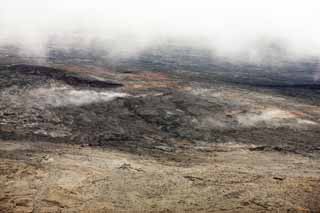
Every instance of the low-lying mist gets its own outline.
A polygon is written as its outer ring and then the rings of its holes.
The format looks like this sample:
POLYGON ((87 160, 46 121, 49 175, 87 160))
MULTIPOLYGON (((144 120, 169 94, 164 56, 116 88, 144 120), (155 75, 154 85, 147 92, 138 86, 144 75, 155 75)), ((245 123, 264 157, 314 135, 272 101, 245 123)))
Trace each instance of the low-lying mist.
POLYGON ((135 1, 117 0, 104 1, 94 0, 89 1, 37 0, 24 1, 12 0, 2 0, 0 8, 0 46, 14 45, 20 48, 21 54, 29 56, 47 56, 49 47, 53 45, 57 48, 66 49, 75 47, 88 48, 88 49, 97 47, 107 49, 113 58, 124 57, 135 57, 148 48, 161 46, 168 43, 178 45, 209 50, 212 55, 234 60, 255 63, 268 63, 265 59, 270 56, 291 58, 320 57, 320 30, 318 26, 320 3, 314 0, 307 1, 258 1, 250 0, 234 1, 230 0, 220 1, 207 0, 201 1, 164 0, 160 1, 141 0, 135 1))

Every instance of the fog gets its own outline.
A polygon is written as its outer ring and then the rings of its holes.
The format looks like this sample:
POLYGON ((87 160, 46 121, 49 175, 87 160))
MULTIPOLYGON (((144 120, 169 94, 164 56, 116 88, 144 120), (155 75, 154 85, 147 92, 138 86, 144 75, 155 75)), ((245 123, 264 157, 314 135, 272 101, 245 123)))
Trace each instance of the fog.
POLYGON ((74 45, 90 46, 94 42, 98 40, 104 42, 105 48, 112 50, 116 56, 124 51, 130 55, 134 55, 151 46, 158 45, 170 39, 191 46, 209 48, 219 55, 226 57, 241 57, 253 59, 259 58, 261 53, 266 50, 264 46, 275 45, 284 50, 283 53, 294 57, 320 56, 320 29, 317 24, 320 19, 320 3, 315 0, 304 1, 276 0, 261 1, 255 0, 225 0, 221 1, 211 0, 198 1, 194 0, 163 0, 159 1, 151 0, 138 0, 134 1, 116 0, 92 0, 88 1, 82 0, 31 0, 27 1, 15 0, 0 0, 0 46, 10 44, 18 45, 27 54, 46 55, 48 42, 54 40, 55 44, 65 48, 74 45))
POLYGON ((51 88, 40 88, 28 91, 26 96, 31 100, 31 104, 34 103, 42 105, 48 105, 56 107, 66 106, 70 106, 74 105, 77 106, 88 105, 94 103, 111 101, 119 97, 125 97, 129 95, 125 93, 107 91, 103 92, 99 92, 90 90, 76 90, 65 87, 53 87, 51 88))

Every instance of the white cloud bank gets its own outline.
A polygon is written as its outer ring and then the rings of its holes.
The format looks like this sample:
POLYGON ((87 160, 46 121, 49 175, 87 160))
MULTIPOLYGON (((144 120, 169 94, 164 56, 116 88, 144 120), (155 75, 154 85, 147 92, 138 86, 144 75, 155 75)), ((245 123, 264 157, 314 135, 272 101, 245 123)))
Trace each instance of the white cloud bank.
POLYGON ((291 54, 302 56, 320 55, 320 29, 318 25, 320 18, 320 2, 316 0, 301 1, 295 0, 201 0, 91 0, 30 0, 26 1, 16 0, 0 0, 0 41, 3 45, 8 42, 18 43, 22 46, 31 50, 38 51, 45 47, 51 35, 60 35, 61 41, 67 42, 74 34, 89 42, 97 38, 111 40, 115 48, 125 48, 135 50, 142 49, 160 40, 173 37, 197 45, 203 45, 211 47, 220 54, 228 56, 235 56, 248 53, 254 55, 257 44, 262 41, 275 41, 286 47, 291 54))

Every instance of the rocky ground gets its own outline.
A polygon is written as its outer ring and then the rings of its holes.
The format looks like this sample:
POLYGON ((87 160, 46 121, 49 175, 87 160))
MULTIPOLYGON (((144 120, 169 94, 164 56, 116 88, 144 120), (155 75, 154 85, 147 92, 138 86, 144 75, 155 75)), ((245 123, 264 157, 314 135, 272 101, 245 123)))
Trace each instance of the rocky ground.
POLYGON ((320 128, 319 87, 314 83, 290 81, 291 84, 264 84, 259 81, 255 86, 246 80, 240 81, 221 80, 221 76, 189 70, 148 70, 148 62, 141 67, 132 62, 117 67, 76 61, 60 63, 51 59, 44 64, 5 55, 1 58, 0 77, 0 189, 0 211, 5 212, 83 212, 134 211, 177 212, 181 211, 216 212, 320 212, 320 128))
POLYGON ((198 151, 190 151, 187 159, 176 153, 178 160, 159 159, 145 155, 138 155, 106 148, 105 149, 79 146, 38 142, 31 143, 27 142, 1 141, 1 161, 0 165, 1 179, 0 205, 3 212, 117 212, 121 211, 136 212, 235 212, 304 212, 319 212, 320 187, 319 183, 320 163, 318 159, 313 159, 295 154, 285 154, 274 151, 254 151, 251 146, 232 143, 221 145, 214 145, 198 148, 198 151))

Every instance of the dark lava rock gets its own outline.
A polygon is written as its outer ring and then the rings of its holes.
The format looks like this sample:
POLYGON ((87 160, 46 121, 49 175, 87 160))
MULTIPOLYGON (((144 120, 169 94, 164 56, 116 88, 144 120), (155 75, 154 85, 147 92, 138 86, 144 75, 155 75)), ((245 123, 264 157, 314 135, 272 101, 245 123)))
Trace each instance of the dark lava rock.
POLYGON ((97 88, 112 88, 124 86, 120 83, 108 80, 99 80, 95 78, 88 76, 81 75, 77 73, 70 72, 58 69, 48 67, 28 65, 13 65, 11 66, 1 66, 0 69, 1 78, 0 81, 0 88, 6 88, 10 86, 17 86, 21 87, 26 86, 33 84, 42 84, 50 80, 60 81, 69 85, 74 86, 87 86, 97 88))
MULTIPOLYGON (((265 126, 245 128, 234 125, 234 118, 224 114, 228 108, 228 104, 208 100, 189 93, 167 87, 162 95, 155 95, 131 96, 101 102, 82 105, 50 106, 29 105, 21 102, 19 94, 25 90, 48 86, 49 82, 54 81, 80 89, 92 90, 101 89, 107 91, 111 88, 118 87, 123 84, 107 80, 98 80, 92 77, 47 67, 24 65, 0 66, 0 92, 6 91, 8 96, 0 100, 0 139, 41 141, 42 140, 60 143, 73 143, 94 146, 106 146, 133 152, 160 152, 173 153, 178 149, 180 141, 189 142, 184 148, 193 148, 195 141, 202 141, 206 143, 211 143, 236 141, 240 143, 255 144, 261 147, 281 147, 281 152, 293 152, 302 154, 315 152, 320 142, 320 131, 316 129, 294 131, 288 127, 274 128, 265 126), (219 119, 227 126, 222 128, 214 126, 214 122, 219 119), (12 94, 16 99, 13 105, 9 101, 12 94), (203 123, 208 117, 213 126, 203 123)), ((266 151, 271 148, 258 148, 251 151, 266 151)))

